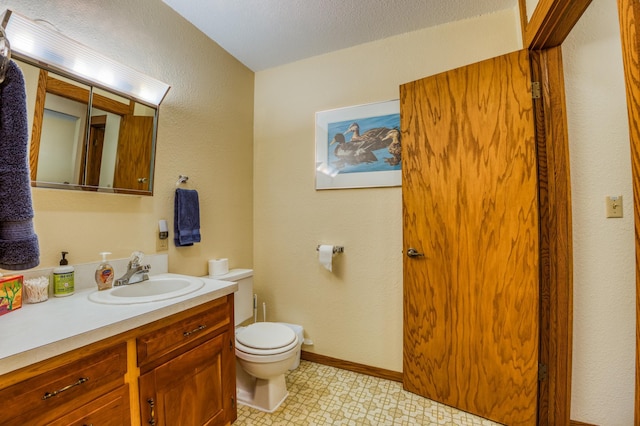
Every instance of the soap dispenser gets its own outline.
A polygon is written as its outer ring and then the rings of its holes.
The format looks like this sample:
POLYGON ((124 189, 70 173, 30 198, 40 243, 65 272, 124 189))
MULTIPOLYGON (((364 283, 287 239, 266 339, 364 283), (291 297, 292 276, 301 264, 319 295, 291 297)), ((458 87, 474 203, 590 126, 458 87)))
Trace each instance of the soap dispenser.
POLYGON ((55 297, 59 297, 68 296, 74 294, 74 267, 69 265, 68 266, 68 261, 65 257, 69 252, 61 251, 62 257, 59 263, 60 266, 53 270, 53 293, 55 297))
POLYGON ((102 261, 96 270, 95 275, 95 280, 99 290, 106 290, 112 288, 114 277, 114 271, 112 266, 108 263, 107 259, 107 255, 112 254, 109 252, 101 252, 100 254, 102 257, 102 261))

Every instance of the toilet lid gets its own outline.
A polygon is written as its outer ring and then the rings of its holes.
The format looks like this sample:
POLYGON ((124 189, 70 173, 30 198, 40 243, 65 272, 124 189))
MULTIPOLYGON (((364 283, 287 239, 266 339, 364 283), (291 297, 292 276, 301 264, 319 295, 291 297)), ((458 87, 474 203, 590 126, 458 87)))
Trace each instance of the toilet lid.
POLYGON ((277 349, 287 346, 294 342, 296 338, 296 334, 288 327, 280 324, 267 322, 261 322, 249 325, 236 335, 236 340, 244 346, 260 350, 277 349))

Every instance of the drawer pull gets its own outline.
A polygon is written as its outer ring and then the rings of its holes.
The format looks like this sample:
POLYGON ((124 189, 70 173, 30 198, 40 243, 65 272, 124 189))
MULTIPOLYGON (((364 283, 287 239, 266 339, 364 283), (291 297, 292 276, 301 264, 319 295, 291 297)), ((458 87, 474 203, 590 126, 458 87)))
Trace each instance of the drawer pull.
POLYGON ((155 419, 155 403, 153 399, 154 398, 149 398, 147 401, 150 407, 150 414, 151 418, 148 420, 148 424, 152 425, 153 426, 156 424, 155 419))
POLYGON ((88 378, 79 378, 78 381, 53 392, 46 392, 42 398, 42 400, 46 400, 53 397, 74 387, 82 384, 88 381, 90 379, 88 378))
POLYGON ((203 330, 207 328, 207 326, 205 325, 201 325, 196 328, 196 329, 189 331, 183 332, 183 336, 186 337, 187 337, 198 332, 203 330))

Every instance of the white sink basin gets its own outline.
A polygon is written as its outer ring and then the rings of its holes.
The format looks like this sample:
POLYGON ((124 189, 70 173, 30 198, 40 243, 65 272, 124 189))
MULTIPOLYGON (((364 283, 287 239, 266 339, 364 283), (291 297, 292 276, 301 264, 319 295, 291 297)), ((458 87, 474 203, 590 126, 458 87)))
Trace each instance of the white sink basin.
POLYGON ((143 282, 116 287, 108 290, 96 291, 89 295, 89 300, 97 303, 118 305, 154 302, 173 298, 185 295, 196 291, 203 287, 204 283, 201 279, 193 277, 177 275, 170 276, 160 276, 152 277, 148 280, 143 282))

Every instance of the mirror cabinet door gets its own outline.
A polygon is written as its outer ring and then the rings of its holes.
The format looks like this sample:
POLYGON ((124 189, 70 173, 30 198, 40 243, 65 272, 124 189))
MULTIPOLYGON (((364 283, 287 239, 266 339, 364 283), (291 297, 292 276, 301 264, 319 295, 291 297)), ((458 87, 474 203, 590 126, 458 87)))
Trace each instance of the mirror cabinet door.
POLYGON ((40 69, 39 73, 37 98, 35 103, 34 120, 39 124, 32 127, 32 142, 31 149, 38 150, 31 156, 38 161, 30 166, 33 180, 54 184, 71 185, 81 184, 83 177, 82 156, 86 138, 86 128, 90 87, 40 69))
POLYGON ((157 110, 99 88, 89 86, 23 62, 16 61, 24 72, 27 89, 27 99, 30 134, 30 162, 32 183, 37 186, 152 195, 153 172, 157 110))
POLYGON ((130 113, 122 116, 118 145, 116 155, 116 163, 114 181, 114 186, 118 188, 127 188, 137 190, 151 190, 153 179, 153 168, 154 162, 156 110, 142 104, 132 102, 130 113))

